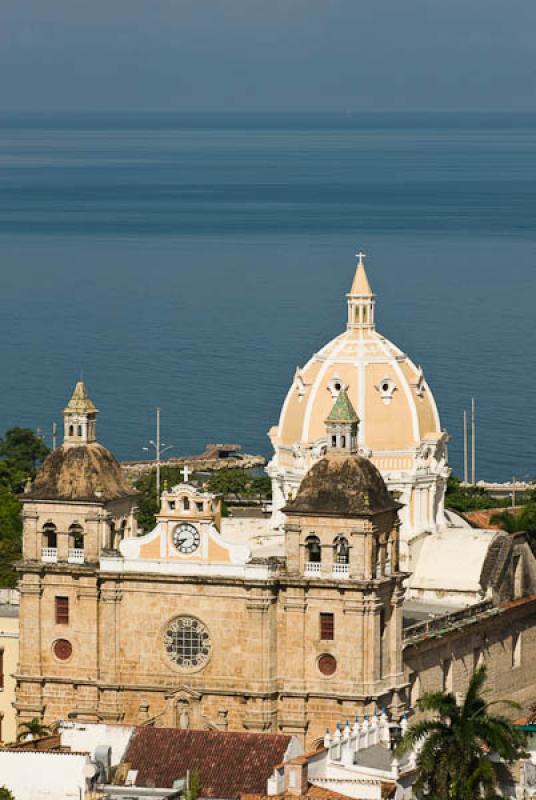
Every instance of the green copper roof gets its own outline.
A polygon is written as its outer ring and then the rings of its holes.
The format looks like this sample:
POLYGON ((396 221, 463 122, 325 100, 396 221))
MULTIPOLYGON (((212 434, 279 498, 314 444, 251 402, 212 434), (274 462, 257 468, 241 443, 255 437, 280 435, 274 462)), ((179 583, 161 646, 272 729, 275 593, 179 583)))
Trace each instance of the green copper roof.
POLYGON ((345 389, 341 389, 330 413, 326 420, 327 423, 354 423, 359 422, 359 418, 347 394, 345 389))

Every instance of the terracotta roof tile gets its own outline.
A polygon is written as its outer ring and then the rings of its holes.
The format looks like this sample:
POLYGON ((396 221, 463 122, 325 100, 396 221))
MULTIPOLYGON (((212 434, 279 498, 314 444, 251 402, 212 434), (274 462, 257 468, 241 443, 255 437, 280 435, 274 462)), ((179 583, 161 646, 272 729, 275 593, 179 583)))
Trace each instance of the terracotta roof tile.
POLYGON ((200 797, 211 798, 236 798, 245 793, 266 793, 266 781, 271 775, 275 765, 282 762, 291 740, 289 735, 244 733, 202 730, 184 730, 147 727, 138 728, 131 739, 123 760, 130 764, 130 769, 138 771, 136 786, 144 787, 171 788, 175 780, 185 778, 187 771, 197 770, 201 781, 200 797))
POLYGON ((242 794, 239 800, 299 800, 300 797, 303 800, 348 800, 348 796, 330 789, 310 784, 304 793, 299 795, 289 792, 281 793, 277 795, 255 794, 242 794))

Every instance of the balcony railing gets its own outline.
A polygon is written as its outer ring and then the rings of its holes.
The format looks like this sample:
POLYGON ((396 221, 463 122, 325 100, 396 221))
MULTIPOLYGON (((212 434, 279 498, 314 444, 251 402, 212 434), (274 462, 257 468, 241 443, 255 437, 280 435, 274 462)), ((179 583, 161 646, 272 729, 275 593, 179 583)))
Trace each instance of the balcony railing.
POLYGON ((84 563, 84 550, 77 548, 69 548, 68 553, 68 562, 71 563, 81 564, 84 563))
POLYGON ((345 563, 334 563, 333 566, 333 577, 344 578, 349 576, 349 565, 345 563))
POLYGON ((317 577, 321 575, 321 562, 306 562, 305 567, 305 576, 315 576, 317 577))
POLYGON ((47 547, 42 547, 42 561, 47 562, 57 562, 57 558, 58 552, 57 548, 47 547))

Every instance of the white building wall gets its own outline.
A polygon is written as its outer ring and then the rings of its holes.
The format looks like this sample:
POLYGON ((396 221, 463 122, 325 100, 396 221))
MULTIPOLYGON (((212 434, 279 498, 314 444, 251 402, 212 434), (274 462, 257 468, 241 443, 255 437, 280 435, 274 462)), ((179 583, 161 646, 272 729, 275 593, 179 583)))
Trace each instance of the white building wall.
POLYGON ((103 745, 111 747, 112 751, 111 761, 112 765, 117 765, 122 759, 135 728, 131 726, 115 724, 93 723, 62 722, 59 731, 62 746, 69 747, 75 751, 88 751, 93 759, 97 747, 103 745))
POLYGON ((89 757, 85 754, 35 751, 26 751, 0 750, 0 785, 6 786, 17 800, 72 800, 82 800, 86 790, 86 779, 84 775, 84 767, 89 761, 89 757))

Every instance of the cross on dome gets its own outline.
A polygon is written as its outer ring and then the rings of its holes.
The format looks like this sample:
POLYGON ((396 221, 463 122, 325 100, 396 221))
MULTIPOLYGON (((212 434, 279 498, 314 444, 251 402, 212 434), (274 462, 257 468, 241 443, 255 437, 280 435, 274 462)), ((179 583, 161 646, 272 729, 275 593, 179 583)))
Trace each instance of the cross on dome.
POLYGON ((364 263, 363 259, 366 258, 367 254, 361 251, 359 251, 359 252, 355 254, 355 257, 359 259, 358 264, 359 265, 363 265, 364 267, 364 263))
POLYGON ((183 476, 184 482, 184 483, 188 483, 188 482, 190 475, 190 470, 187 464, 186 463, 180 471, 183 476))

